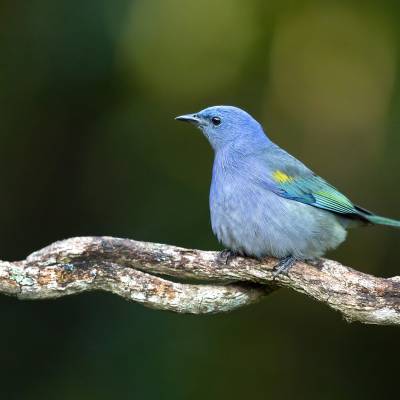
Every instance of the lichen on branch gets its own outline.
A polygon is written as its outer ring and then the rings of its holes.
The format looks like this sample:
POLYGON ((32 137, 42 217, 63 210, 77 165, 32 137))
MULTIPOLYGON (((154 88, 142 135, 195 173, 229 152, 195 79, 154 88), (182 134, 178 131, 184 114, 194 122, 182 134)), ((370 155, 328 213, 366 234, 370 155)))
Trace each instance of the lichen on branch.
POLYGON ((276 289, 286 287, 305 294, 342 313, 346 320, 372 324, 391 325, 400 325, 400 277, 380 278, 359 272, 332 260, 322 259, 312 264, 299 262, 291 268, 288 275, 274 277, 273 269, 278 260, 271 258, 257 260, 250 258, 236 257, 226 264, 217 252, 186 249, 164 244, 149 243, 110 237, 77 237, 57 242, 28 256, 25 260, 13 262, 0 261, 0 293, 26 300, 49 299, 90 291, 107 291, 152 308, 177 312, 197 314, 227 312, 260 300, 276 289), (186 283, 194 280, 199 283, 186 283))

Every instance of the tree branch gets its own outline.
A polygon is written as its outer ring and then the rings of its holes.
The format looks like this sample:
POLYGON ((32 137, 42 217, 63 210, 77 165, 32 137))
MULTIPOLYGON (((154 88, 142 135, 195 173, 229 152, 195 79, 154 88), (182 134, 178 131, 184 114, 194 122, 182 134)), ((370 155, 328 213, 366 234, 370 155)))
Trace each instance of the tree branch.
POLYGON ((218 252, 183 249, 173 246, 108 237, 78 237, 57 242, 30 255, 26 260, 15 262, 0 261, 0 293, 27 300, 56 298, 88 291, 101 290, 114 293, 126 299, 154 308, 192 314, 227 312, 258 301, 279 287, 287 287, 307 295, 341 312, 347 320, 373 324, 390 325, 400 324, 400 277, 380 278, 359 272, 334 261, 323 259, 313 264, 298 262, 290 271, 288 276, 278 276, 275 280, 272 272, 277 260, 270 258, 259 260, 250 258, 236 257, 226 265, 220 258, 218 252), (182 280, 201 281, 201 283, 185 283, 172 281, 166 277, 182 280))

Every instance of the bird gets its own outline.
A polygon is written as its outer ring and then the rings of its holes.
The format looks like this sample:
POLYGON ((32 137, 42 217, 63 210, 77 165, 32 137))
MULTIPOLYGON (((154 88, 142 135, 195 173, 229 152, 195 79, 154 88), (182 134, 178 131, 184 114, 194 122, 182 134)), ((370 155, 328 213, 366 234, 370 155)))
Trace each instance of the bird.
POLYGON ((210 214, 212 230, 221 244, 227 249, 228 258, 240 255, 260 259, 268 256, 280 259, 274 270, 274 275, 287 274, 292 266, 298 261, 313 261, 324 255, 327 251, 338 247, 345 239, 349 228, 372 224, 390 226, 400 228, 400 221, 379 216, 355 204, 351 200, 293 156, 281 148, 270 139, 259 122, 244 110, 233 106, 211 106, 196 113, 177 116, 176 120, 190 123, 200 129, 209 142, 214 151, 214 158, 209 199, 210 214))

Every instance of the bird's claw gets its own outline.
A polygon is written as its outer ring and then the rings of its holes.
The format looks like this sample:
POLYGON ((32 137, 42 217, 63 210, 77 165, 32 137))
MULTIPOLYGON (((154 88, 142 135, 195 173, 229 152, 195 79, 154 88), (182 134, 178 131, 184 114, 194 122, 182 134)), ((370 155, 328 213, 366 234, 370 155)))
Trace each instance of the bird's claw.
POLYGON ((221 251, 218 256, 218 260, 219 262, 225 264, 223 265, 228 265, 232 259, 236 257, 237 255, 238 254, 234 251, 228 249, 224 249, 226 250, 221 251))
POLYGON ((280 259, 279 263, 274 267, 274 270, 273 274, 274 278, 281 274, 287 275, 292 266, 297 262, 296 258, 292 256, 287 256, 287 257, 280 259))

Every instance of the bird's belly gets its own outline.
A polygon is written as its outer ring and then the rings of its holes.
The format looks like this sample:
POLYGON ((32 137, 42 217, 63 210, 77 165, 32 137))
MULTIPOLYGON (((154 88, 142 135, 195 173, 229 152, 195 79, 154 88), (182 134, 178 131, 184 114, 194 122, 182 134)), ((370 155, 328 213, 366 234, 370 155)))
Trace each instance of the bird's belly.
POLYGON ((249 256, 261 257, 269 255, 280 258, 291 255, 301 259, 309 259, 323 255, 328 249, 337 247, 346 237, 346 231, 338 218, 333 214, 317 208, 284 198, 262 188, 251 188, 247 186, 245 193, 239 186, 212 193, 210 197, 210 204, 212 227, 214 232, 222 244, 230 249, 249 256))

